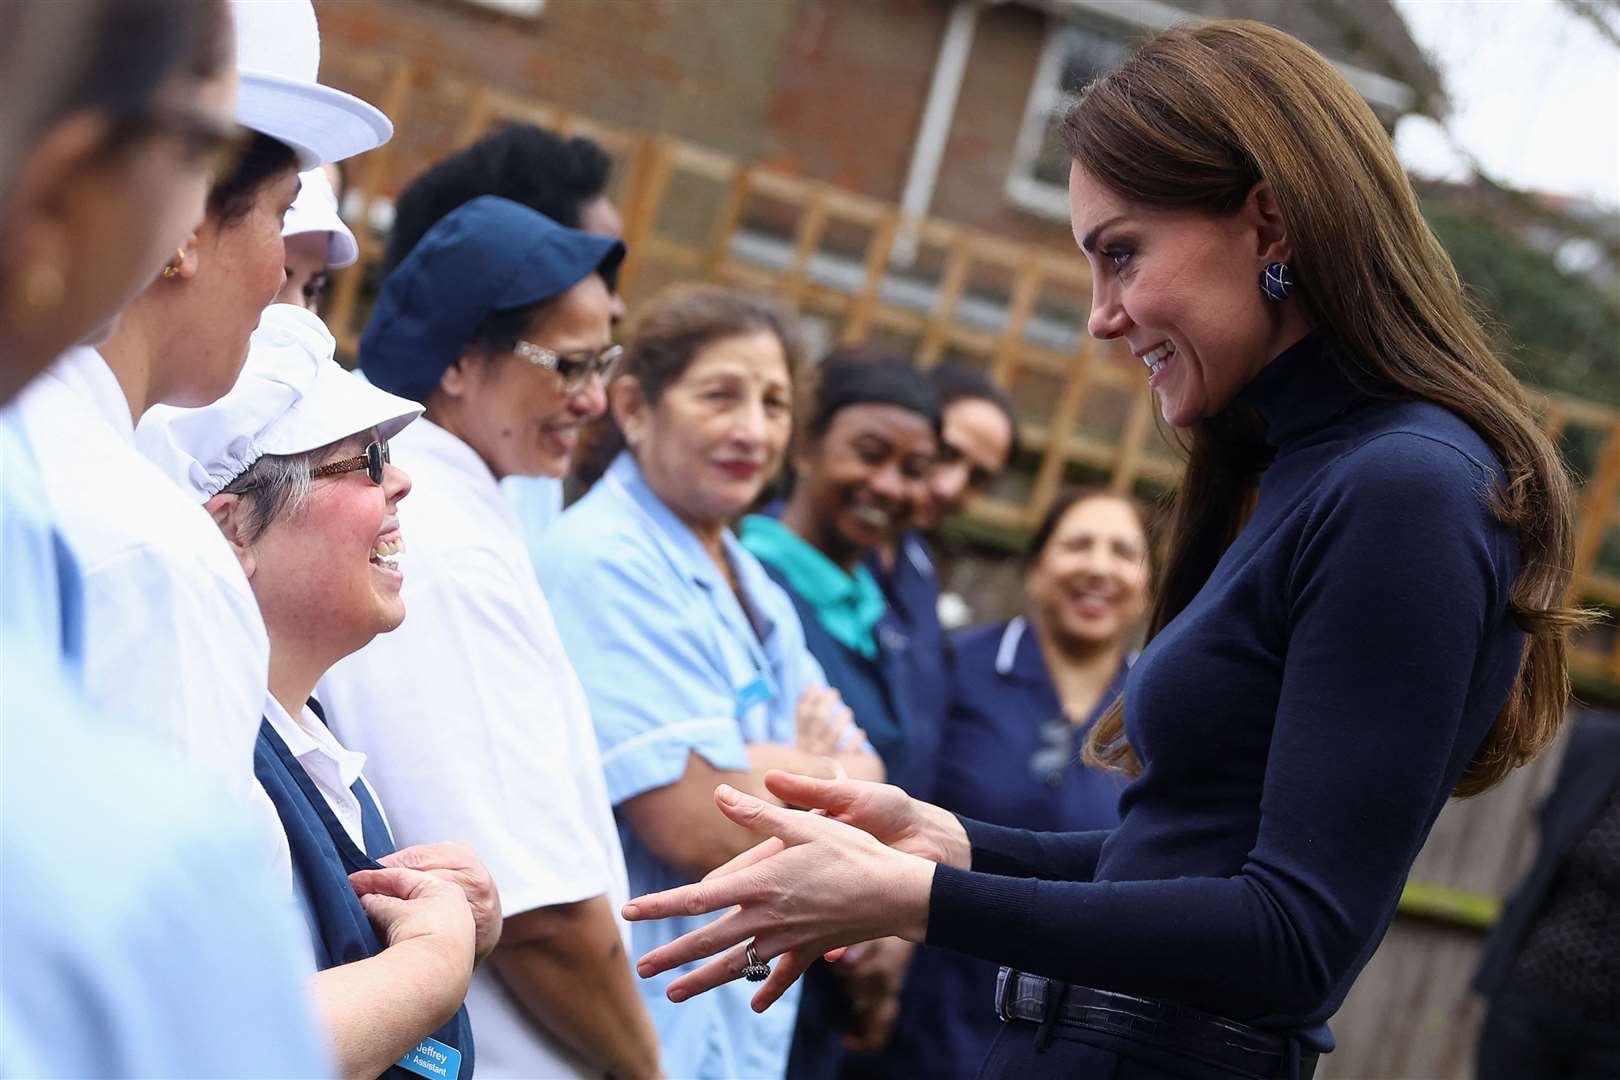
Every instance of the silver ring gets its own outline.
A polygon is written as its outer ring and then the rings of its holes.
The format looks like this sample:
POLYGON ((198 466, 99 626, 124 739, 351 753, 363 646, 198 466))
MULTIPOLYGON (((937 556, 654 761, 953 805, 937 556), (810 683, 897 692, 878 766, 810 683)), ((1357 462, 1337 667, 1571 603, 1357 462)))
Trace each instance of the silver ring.
POLYGON ((751 940, 747 943, 746 950, 747 963, 742 970, 742 974, 747 981, 758 982, 766 980, 770 974, 770 969, 768 965, 760 961, 755 950, 755 942, 751 940))

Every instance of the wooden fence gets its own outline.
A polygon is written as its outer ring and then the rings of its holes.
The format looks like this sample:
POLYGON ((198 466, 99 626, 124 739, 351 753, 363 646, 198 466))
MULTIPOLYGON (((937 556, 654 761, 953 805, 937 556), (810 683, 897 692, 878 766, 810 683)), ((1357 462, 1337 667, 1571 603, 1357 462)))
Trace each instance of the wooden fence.
MULTIPOLYGON (((1067 479, 1105 479, 1115 490, 1153 493, 1173 484, 1180 472, 1137 363, 1120 344, 1095 341, 1083 330, 1091 283, 1084 259, 1043 247, 1016 244, 938 219, 904 219, 893 204, 751 164, 689 142, 607 126, 528 98, 373 55, 328 56, 328 77, 380 104, 402 134, 356 163, 350 178, 361 220, 370 220, 375 199, 392 197, 420 168, 508 119, 526 120, 558 132, 590 136, 616 158, 616 197, 624 216, 629 255, 621 272, 622 289, 630 304, 677 280, 718 280, 770 290, 790 301, 831 340, 880 339, 904 349, 926 366, 945 360, 981 368, 1010 392, 1020 411, 1027 465, 972 508, 971 517, 991 529, 1018 535, 1038 521, 1067 479)), ((1546 427, 1569 448, 1581 484, 1574 592, 1581 598, 1620 610, 1620 408, 1561 395, 1543 398, 1546 427)), ((366 273, 380 257, 381 243, 369 229, 360 229, 360 266, 336 277, 330 317, 343 349, 352 355, 365 312, 366 273)), ((1620 684, 1620 635, 1606 624, 1578 640, 1572 665, 1579 673, 1620 684)))
MULTIPOLYGON (((629 254, 620 277, 630 305, 676 280, 719 280, 769 290, 791 301, 828 343, 875 338, 902 348, 926 365, 948 360, 984 369, 1012 395, 1021 415, 1027 465, 971 512, 986 530, 1019 534, 1036 522, 1066 480, 1103 479, 1116 490, 1154 493, 1175 483, 1180 464, 1156 417, 1139 363, 1117 344, 1094 341, 1084 331, 1090 284, 1084 259, 1041 247, 1017 244, 933 218, 905 219, 894 205, 746 162, 689 142, 608 126, 537 101, 373 54, 328 54, 322 75, 380 105, 400 131, 393 142, 353 164, 351 220, 371 222, 378 198, 389 199, 420 169, 507 119, 526 120, 557 132, 590 136, 616 158, 615 198, 624 216, 629 254)), ((1558 755, 1552 752, 1485 797, 1447 807, 1414 870, 1414 883, 1395 925, 1334 1023, 1342 1045, 1318 1073, 1325 1078, 1467 1076, 1480 1006, 1466 991, 1481 924, 1527 863, 1534 836, 1526 809, 1553 777, 1558 755)), ((1620 408, 1560 395, 1541 398, 1544 424, 1565 447, 1581 487, 1574 594, 1620 611, 1620 408)), ((360 228, 361 263, 336 277, 329 317, 344 353, 353 355, 383 245, 371 228, 360 228)), ((1620 685, 1620 639, 1611 622, 1580 639, 1572 664, 1579 673, 1620 685)))

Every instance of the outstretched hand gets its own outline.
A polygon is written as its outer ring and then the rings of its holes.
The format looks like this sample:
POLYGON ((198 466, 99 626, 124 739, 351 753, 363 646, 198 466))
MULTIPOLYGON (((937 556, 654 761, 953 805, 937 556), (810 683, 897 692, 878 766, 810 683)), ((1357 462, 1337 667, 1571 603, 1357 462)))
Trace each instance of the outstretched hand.
POLYGON ((820 811, 828 817, 863 830, 888 847, 935 862, 969 870, 972 853, 965 829, 955 815, 929 803, 914 799, 897 786, 843 777, 831 780, 774 770, 763 777, 766 788, 787 805, 820 811))
MULTIPOLYGON (((751 939, 761 960, 777 960, 770 975, 753 998, 752 1007, 761 1012, 780 997, 817 957, 840 947, 890 935, 920 941, 925 937, 933 867, 929 860, 880 842, 874 835, 841 821, 833 806, 824 815, 780 808, 721 784, 714 795, 721 812, 740 826, 772 838, 693 884, 631 900, 623 910, 627 921, 703 914, 733 907, 726 915, 642 956, 636 968, 643 979, 710 956, 710 962, 676 979, 666 991, 670 1000, 678 1002, 740 977, 747 961, 745 944, 751 939)), ((805 806, 798 796, 811 794, 795 786, 787 773, 771 772, 765 782, 776 795, 805 806), (783 783, 793 795, 777 789, 783 783)), ((817 781, 824 784, 861 784, 857 781, 817 781)))

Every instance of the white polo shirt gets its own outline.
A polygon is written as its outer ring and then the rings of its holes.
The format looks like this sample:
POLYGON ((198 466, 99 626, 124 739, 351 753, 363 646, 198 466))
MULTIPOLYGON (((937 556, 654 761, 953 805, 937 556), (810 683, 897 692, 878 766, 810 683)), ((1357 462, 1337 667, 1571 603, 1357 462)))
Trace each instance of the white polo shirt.
MULTIPOLYGON (((273 807, 253 776, 253 751, 268 679, 269 643, 254 595, 234 554, 207 512, 136 450, 128 402, 112 371, 93 348, 72 349, 23 393, 16 408, 35 452, 60 531, 77 559, 83 576, 85 689, 97 715, 143 732, 192 767, 210 773, 227 792, 251 804, 271 853, 282 832, 273 807)), ((290 862, 279 870, 291 884, 290 862)))
MULTIPOLYGON (((584 692, 569 662, 526 553, 520 523, 487 466, 469 445, 423 418, 391 440, 392 459, 412 477, 412 493, 398 507, 406 551, 401 558, 405 623, 334 666, 315 690, 333 730, 343 743, 367 754, 367 776, 388 806, 394 838, 401 846, 439 840, 464 841, 480 854, 495 880, 505 916, 605 895, 616 913, 629 895, 624 863, 584 692)), ((478 1070, 481 1077, 590 1076, 582 1062, 538 1027, 486 964, 476 970, 466 1002, 477 1036, 478 1070)), ((628 928, 619 925, 629 954, 628 928)))

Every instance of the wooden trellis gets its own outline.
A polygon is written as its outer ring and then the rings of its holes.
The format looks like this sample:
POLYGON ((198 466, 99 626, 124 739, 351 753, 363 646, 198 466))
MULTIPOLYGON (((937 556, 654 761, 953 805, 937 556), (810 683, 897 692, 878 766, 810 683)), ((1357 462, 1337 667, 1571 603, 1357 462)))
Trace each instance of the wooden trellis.
MULTIPOLYGON (((971 510, 975 519, 1002 530, 1026 530, 1045 512, 1064 483, 1074 478, 1103 479, 1118 491, 1163 489, 1177 481, 1180 464, 1160 429, 1137 362, 1117 344, 1094 341, 1083 330, 1090 275, 1083 259, 932 218, 905 218, 893 204, 748 162, 681 139, 612 127, 530 98, 375 55, 329 55, 325 76, 375 102, 391 116, 402 136, 357 162, 351 174, 351 218, 368 222, 378 198, 391 198, 419 169, 509 119, 597 140, 616 160, 616 192, 629 253, 619 279, 630 306, 673 280, 719 280, 775 292, 844 342, 878 337, 907 349, 925 366, 948 360, 980 367, 1010 392, 1019 407, 1029 468, 971 510)), ((1554 394, 1545 399, 1543 415, 1550 433, 1596 448, 1580 482, 1573 595, 1620 610, 1620 408, 1554 394)), ((352 357, 367 306, 363 294, 383 245, 370 229, 361 228, 359 265, 336 276, 329 317, 344 352, 352 357)), ((1580 637, 1571 662, 1575 670, 1620 683, 1620 638, 1610 623, 1580 637)))

